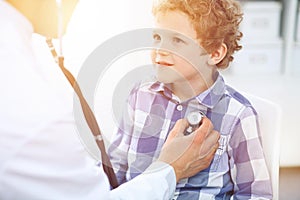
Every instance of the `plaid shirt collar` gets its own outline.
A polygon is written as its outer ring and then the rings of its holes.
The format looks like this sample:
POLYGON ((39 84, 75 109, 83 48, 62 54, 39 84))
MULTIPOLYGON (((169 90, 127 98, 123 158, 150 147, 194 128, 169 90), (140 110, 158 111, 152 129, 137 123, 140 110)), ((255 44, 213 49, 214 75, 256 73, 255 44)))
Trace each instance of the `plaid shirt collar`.
MULTIPOLYGON (((209 88, 203 92, 196 96, 190 99, 197 99, 198 102, 203 105, 211 109, 219 102, 225 91, 225 83, 223 78, 219 73, 214 84, 209 88)), ((162 94, 169 99, 173 99, 173 95, 171 89, 170 89, 168 84, 165 84, 158 81, 154 82, 156 83, 151 84, 149 89, 154 92, 160 93, 162 94)))

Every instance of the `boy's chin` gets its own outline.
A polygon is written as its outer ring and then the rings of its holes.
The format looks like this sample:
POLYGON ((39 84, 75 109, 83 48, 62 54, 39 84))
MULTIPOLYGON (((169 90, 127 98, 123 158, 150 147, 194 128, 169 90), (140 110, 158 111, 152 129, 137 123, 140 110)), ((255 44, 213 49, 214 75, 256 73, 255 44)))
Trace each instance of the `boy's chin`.
POLYGON ((160 82, 165 84, 169 84, 173 83, 177 81, 177 78, 175 77, 170 76, 170 74, 168 75, 162 74, 164 75, 160 74, 156 74, 156 79, 160 82))

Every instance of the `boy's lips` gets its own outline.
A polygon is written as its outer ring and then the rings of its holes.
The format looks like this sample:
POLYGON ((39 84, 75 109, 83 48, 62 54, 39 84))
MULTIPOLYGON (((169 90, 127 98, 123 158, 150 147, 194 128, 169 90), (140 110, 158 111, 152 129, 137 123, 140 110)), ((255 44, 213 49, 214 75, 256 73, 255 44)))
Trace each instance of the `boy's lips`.
POLYGON ((156 61, 155 64, 162 66, 172 66, 174 65, 165 61, 156 61))

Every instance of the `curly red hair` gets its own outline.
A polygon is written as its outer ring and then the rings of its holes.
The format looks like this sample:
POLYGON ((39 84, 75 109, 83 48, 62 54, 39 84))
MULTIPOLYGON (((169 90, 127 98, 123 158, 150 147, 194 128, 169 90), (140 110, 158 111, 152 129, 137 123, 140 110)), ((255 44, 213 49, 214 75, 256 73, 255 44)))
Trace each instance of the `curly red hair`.
POLYGON ((209 53, 211 53, 220 47, 222 43, 226 44, 227 48, 227 53, 223 60, 217 64, 217 68, 227 68, 229 64, 233 59, 233 53, 239 50, 243 47, 238 44, 243 34, 239 30, 239 26, 243 18, 243 14, 241 10, 240 4, 235 0, 156 0, 153 6, 152 10, 154 17, 158 12, 176 11, 180 11, 186 14, 189 18, 197 34, 197 38, 202 47, 209 53))

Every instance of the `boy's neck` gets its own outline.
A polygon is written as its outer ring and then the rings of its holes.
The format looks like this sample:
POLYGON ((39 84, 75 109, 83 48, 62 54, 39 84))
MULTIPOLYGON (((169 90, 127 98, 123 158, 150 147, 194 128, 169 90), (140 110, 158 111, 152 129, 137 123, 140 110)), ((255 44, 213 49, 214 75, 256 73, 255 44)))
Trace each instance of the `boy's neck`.
POLYGON ((187 100, 193 97, 197 96, 206 90, 213 85, 216 80, 217 76, 217 73, 215 73, 215 74, 209 77, 205 78, 200 78, 202 79, 184 81, 180 82, 176 82, 171 84, 171 87, 173 94, 177 96, 181 101, 182 102, 187 100))

